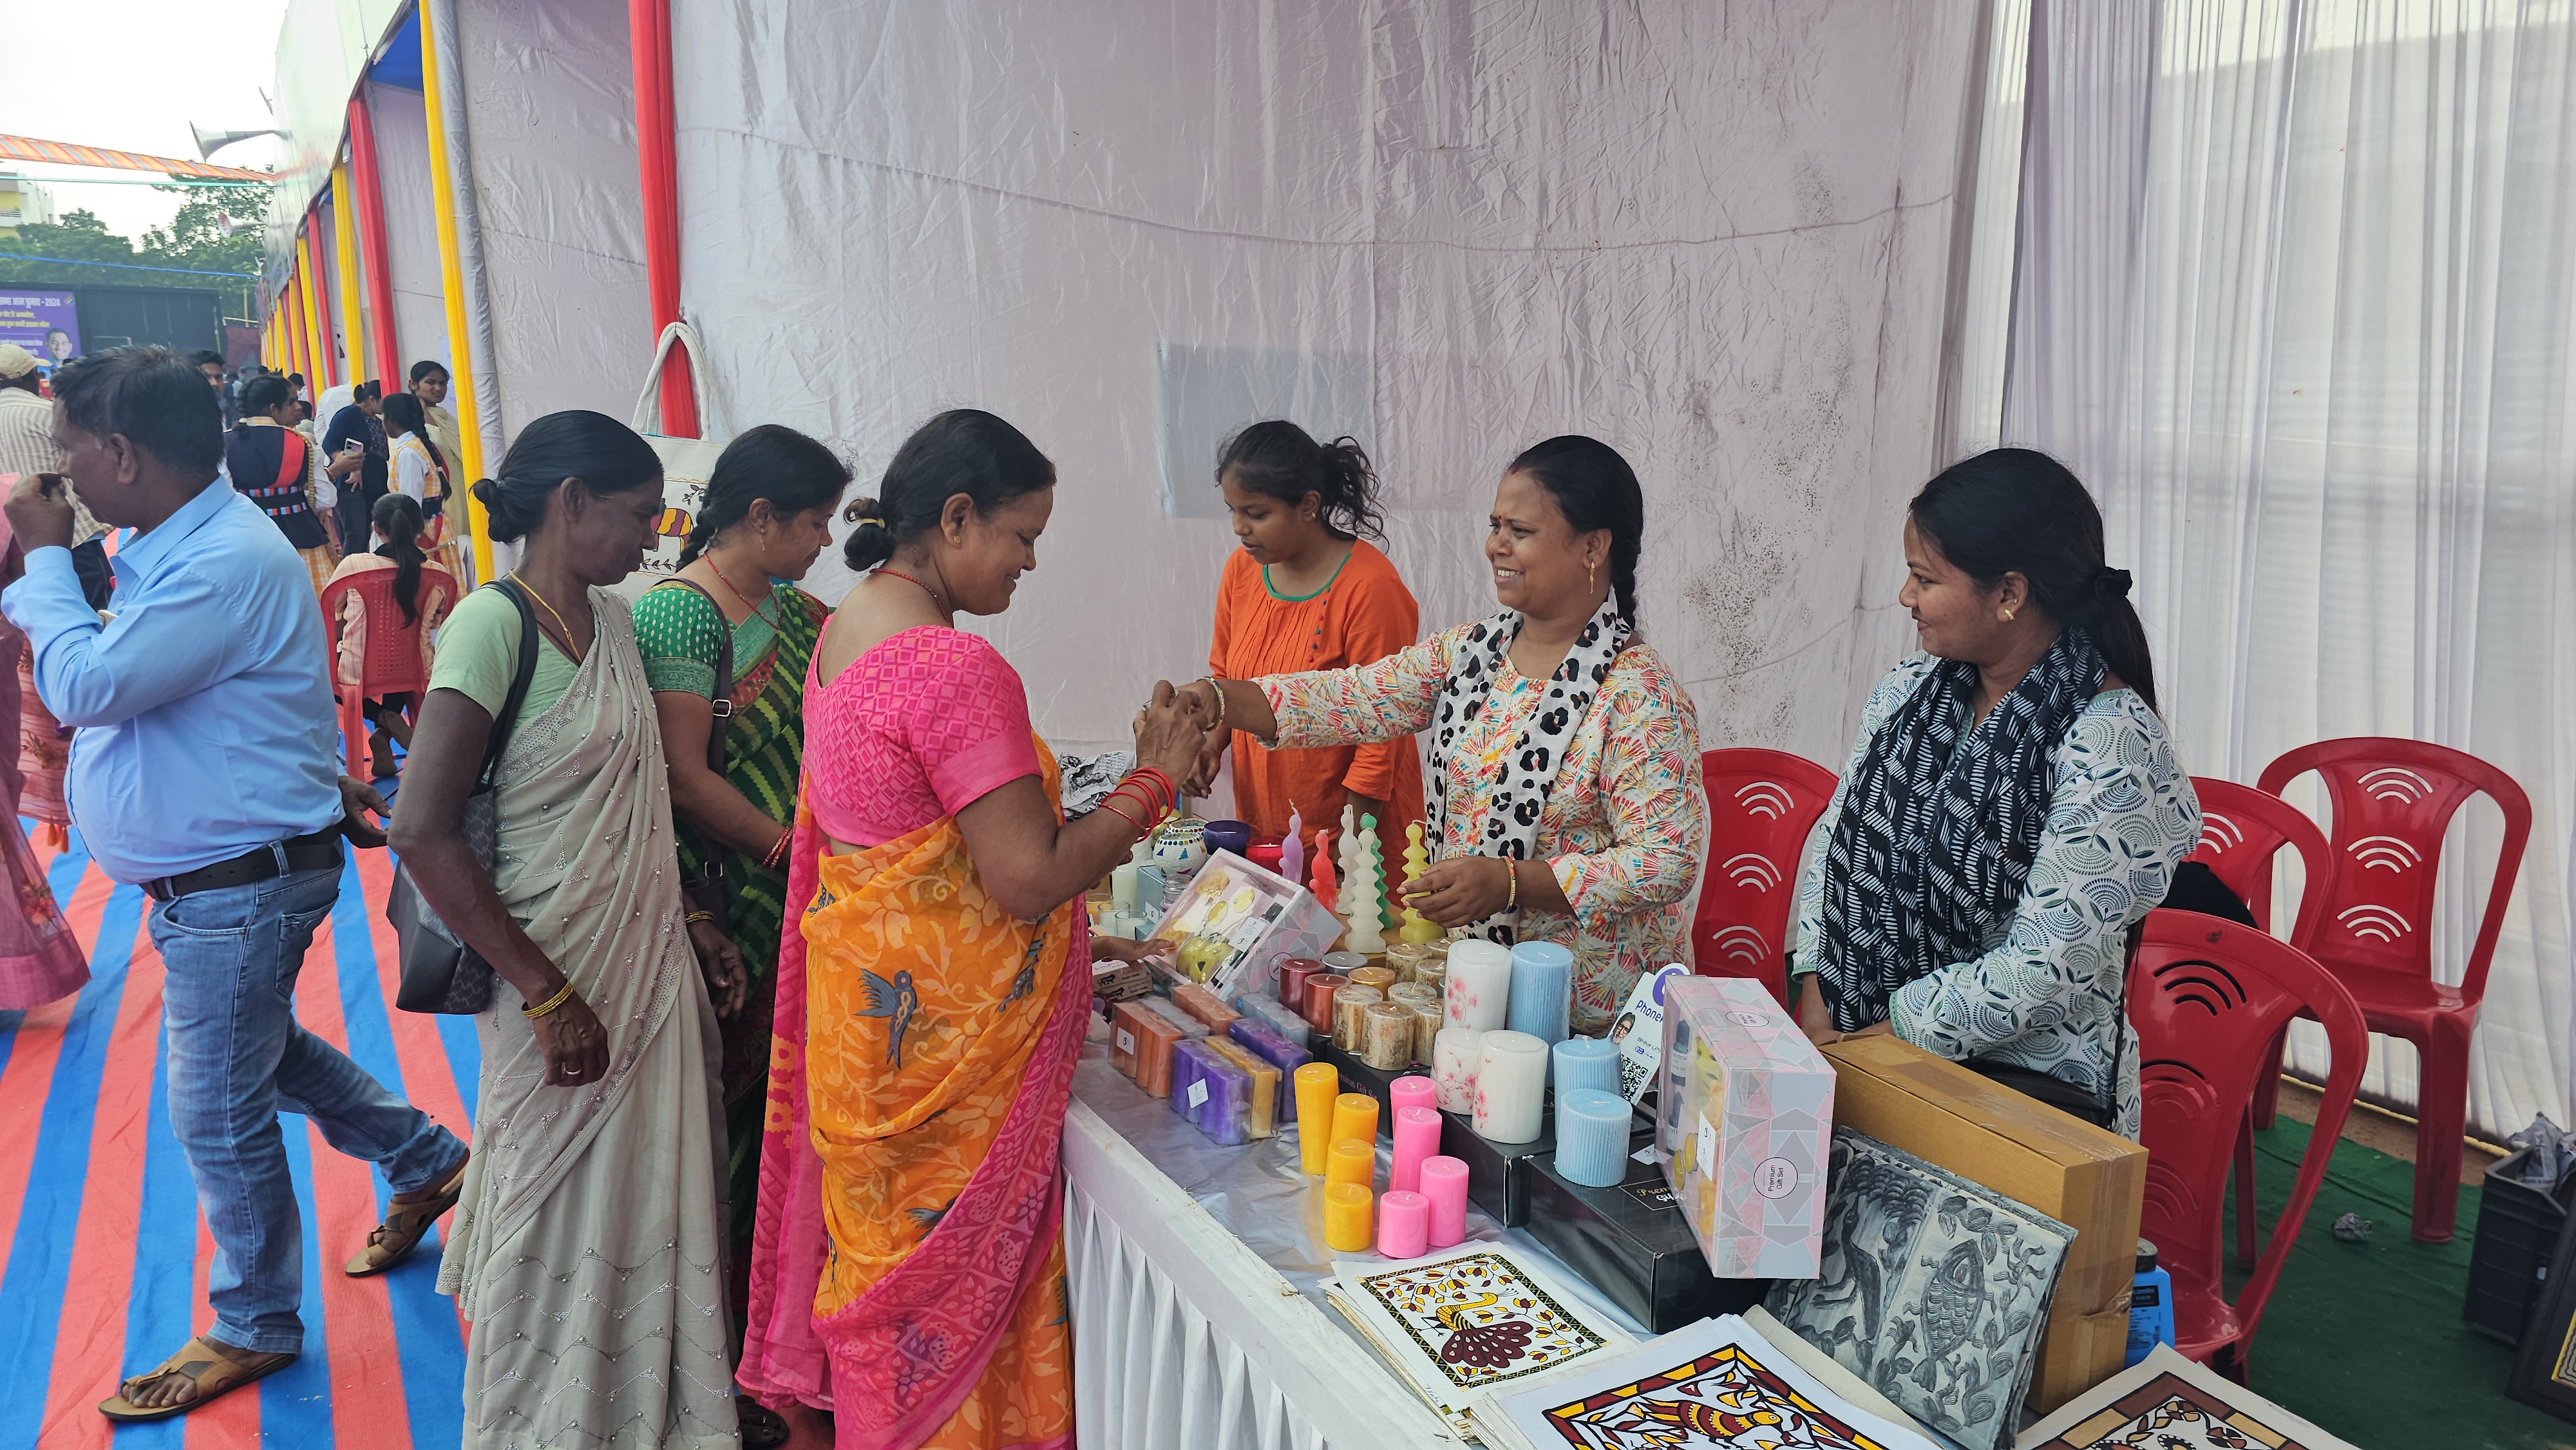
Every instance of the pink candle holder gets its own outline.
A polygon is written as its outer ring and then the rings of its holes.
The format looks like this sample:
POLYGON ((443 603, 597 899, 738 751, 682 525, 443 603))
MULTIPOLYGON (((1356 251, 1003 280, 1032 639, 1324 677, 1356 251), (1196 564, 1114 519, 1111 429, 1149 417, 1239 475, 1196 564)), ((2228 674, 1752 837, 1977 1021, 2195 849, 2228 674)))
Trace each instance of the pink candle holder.
POLYGON ((1423 1160, 1418 1172, 1419 1192, 1428 1202, 1430 1208, 1427 1242, 1428 1248, 1446 1248, 1464 1240, 1468 1179, 1468 1167, 1462 1159, 1436 1154, 1423 1160))
POLYGON ((1376 1249, 1379 1254, 1390 1259, 1409 1259, 1419 1257, 1428 1251, 1430 1201, 1420 1192, 1391 1190, 1379 1198, 1376 1249))

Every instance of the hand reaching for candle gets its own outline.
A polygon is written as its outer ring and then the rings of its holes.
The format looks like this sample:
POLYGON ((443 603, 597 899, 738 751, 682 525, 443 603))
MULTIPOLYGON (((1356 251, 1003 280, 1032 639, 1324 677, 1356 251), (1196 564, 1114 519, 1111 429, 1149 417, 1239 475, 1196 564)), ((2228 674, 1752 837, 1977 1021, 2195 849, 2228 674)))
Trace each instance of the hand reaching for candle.
POLYGON ((1468 856, 1436 862, 1425 868, 1421 876, 1401 887, 1402 903, 1443 928, 1465 927, 1500 912, 1512 904, 1514 863, 1498 857, 1468 856))

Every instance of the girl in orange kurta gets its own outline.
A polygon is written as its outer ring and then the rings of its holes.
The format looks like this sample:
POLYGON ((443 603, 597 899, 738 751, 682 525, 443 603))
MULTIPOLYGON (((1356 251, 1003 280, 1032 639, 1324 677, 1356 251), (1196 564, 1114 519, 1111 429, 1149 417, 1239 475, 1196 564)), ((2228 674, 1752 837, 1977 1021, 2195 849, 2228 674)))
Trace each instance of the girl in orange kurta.
MULTIPOLYGON (((1366 665, 1417 642, 1419 607, 1388 558, 1365 537, 1379 534, 1378 483, 1364 451, 1349 437, 1321 445, 1295 424, 1276 420, 1254 424, 1227 442, 1216 473, 1241 549, 1225 564, 1215 612, 1209 671, 1219 679, 1366 665)), ((1248 734, 1232 732, 1236 812, 1258 835, 1284 836, 1293 804, 1309 834, 1307 860, 1317 859, 1316 832, 1337 827, 1346 803, 1378 821, 1384 857, 1397 871, 1406 844, 1405 827, 1423 817, 1421 765, 1416 743, 1408 736, 1369 745, 1287 750, 1266 748, 1248 734)))

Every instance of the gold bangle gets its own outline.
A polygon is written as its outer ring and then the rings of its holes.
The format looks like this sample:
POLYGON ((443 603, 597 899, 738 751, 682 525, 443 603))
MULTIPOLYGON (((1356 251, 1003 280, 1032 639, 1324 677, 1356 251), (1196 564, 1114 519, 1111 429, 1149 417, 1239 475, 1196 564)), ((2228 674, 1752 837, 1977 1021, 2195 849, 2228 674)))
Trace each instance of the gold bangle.
POLYGON ((1505 912, 1517 911, 1517 863, 1505 857, 1509 887, 1505 912))
POLYGON ((541 1004, 532 1007, 523 1005, 522 1012, 526 1018, 535 1019, 551 1013, 573 997, 574 987, 568 976, 559 990, 541 1004))
POLYGON ((684 917, 684 926, 692 925, 702 922, 710 922, 714 919, 714 915, 711 911, 699 910, 687 913, 684 917))
POLYGON ((1212 676, 1201 676, 1202 682, 1208 683, 1216 703, 1216 715, 1210 729, 1214 731, 1225 729, 1226 708, 1221 682, 1212 676))

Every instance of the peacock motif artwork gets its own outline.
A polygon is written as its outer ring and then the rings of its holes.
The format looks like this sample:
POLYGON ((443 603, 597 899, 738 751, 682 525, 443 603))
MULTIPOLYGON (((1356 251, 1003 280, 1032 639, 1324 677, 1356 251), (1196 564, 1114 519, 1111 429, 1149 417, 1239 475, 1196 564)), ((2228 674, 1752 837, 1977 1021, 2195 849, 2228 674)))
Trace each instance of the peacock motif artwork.
POLYGON ((1479 1253, 1359 1279, 1359 1289, 1384 1308, 1451 1382, 1460 1389, 1489 1385, 1548 1369, 1606 1344, 1602 1337, 1561 1307, 1550 1292, 1527 1279, 1504 1253, 1479 1253))
POLYGON ((1847 1128, 1836 1129, 1830 1156, 1821 1271, 1817 1278, 1776 1283, 1764 1307, 1959 1450, 2009 1450, 2056 1282, 2075 1231, 2035 1210, 1847 1128))

